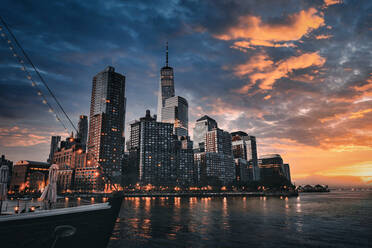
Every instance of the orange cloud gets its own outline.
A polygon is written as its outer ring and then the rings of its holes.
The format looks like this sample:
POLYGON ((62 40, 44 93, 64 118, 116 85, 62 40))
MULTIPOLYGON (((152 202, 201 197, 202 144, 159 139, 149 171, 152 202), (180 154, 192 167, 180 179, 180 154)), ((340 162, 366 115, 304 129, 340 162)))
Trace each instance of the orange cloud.
POLYGON ((306 53, 299 56, 294 56, 289 58, 285 60, 282 60, 274 64, 267 56, 263 54, 253 57, 245 64, 237 66, 234 70, 236 75, 241 77, 250 74, 249 77, 252 81, 250 83, 235 91, 242 94, 248 93, 249 89, 260 80, 261 80, 259 87, 264 90, 270 90, 277 79, 288 76, 288 74, 294 71, 294 70, 306 68, 313 66, 322 66, 326 61, 326 59, 322 57, 316 52, 312 53, 306 53))
POLYGON ((285 23, 273 24, 263 23, 260 16, 244 16, 240 17, 237 26, 229 28, 226 33, 214 36, 217 38, 223 40, 231 40, 244 39, 244 42, 235 42, 234 45, 240 47, 250 48, 252 46, 295 46, 290 42, 298 40, 309 33, 313 30, 325 25, 324 21, 323 14, 318 12, 314 7, 309 9, 300 11, 300 12, 289 15, 285 23))
POLYGON ((369 77, 369 78, 366 79, 366 83, 364 85, 360 86, 356 86, 350 87, 359 93, 359 95, 358 95, 352 99, 353 103, 360 103, 370 101, 372 101, 372 72, 369 77))
POLYGON ((372 90, 372 74, 366 81, 367 83, 361 86, 354 86, 353 89, 357 90, 355 91, 360 91, 362 92, 372 90))
POLYGON ((355 119, 362 118, 366 115, 365 114, 372 112, 372 108, 368 109, 367 109, 352 113, 350 117, 348 118, 351 119, 355 119))
POLYGON ((314 37, 319 40, 320 39, 328 39, 334 36, 330 35, 318 35, 314 37))
POLYGON ((304 82, 306 83, 310 83, 314 81, 315 77, 315 76, 308 74, 301 74, 303 75, 299 75, 291 77, 291 80, 296 81, 304 82))
POLYGON ((327 7, 331 5, 340 4, 342 3, 342 0, 324 0, 324 4, 326 8, 327 7))
MULTIPOLYGON (((342 102, 353 103, 355 104, 364 102, 372 100, 372 73, 365 81, 361 86, 357 85, 353 86, 350 86, 350 90, 353 90, 357 92, 354 96, 346 98, 345 97, 331 96, 329 97, 328 101, 333 102, 342 102)), ((349 71, 349 69, 346 70, 349 71)))
POLYGON ((274 63, 266 54, 260 54, 253 56, 244 64, 238 65, 238 66, 234 68, 235 74, 239 76, 243 76, 251 73, 255 71, 256 70, 262 71, 272 67, 274 63))
POLYGON ((222 116, 225 120, 230 121, 235 120, 244 115, 245 115, 244 110, 238 108, 226 102, 224 102, 221 98, 217 98, 212 101, 212 103, 205 104, 211 108, 211 110, 207 112, 212 116, 222 116))
MULTIPOLYGON (((15 127, 4 128, 0 128, 0 146, 7 147, 25 147, 32 146, 40 144, 48 144, 50 141, 50 136, 56 134, 52 133, 42 132, 35 130, 30 130, 26 128, 21 128, 17 126, 13 126, 15 127)), ((61 135, 64 136, 65 134, 61 135)), ((62 134, 57 134, 60 135, 62 134)))
POLYGON ((268 95, 264 97, 264 100, 269 100, 271 97, 271 95, 268 95))
POLYGON ((231 47, 241 50, 239 49, 250 48, 254 48, 254 46, 260 46, 279 47, 297 47, 292 43, 277 43, 261 40, 253 40, 249 41, 240 41, 234 42, 234 46, 231 47))

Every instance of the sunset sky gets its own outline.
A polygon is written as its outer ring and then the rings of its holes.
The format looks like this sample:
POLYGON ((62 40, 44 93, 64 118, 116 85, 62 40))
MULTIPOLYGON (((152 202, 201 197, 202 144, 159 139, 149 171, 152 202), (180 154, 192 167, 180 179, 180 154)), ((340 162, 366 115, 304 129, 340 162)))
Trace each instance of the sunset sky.
MULTIPOLYGON (((137 1, 37 1, 3 0, 0 9, 0 14, 7 22, 73 120, 77 123, 78 115, 89 113, 92 77, 110 64, 126 77, 127 123, 144 115, 146 108, 155 114, 160 69, 165 63, 165 42, 169 41, 169 63, 174 68, 176 93, 189 101, 190 136, 196 119, 206 114, 217 120, 219 127, 228 131, 242 130, 257 137, 259 155, 278 152, 291 167, 292 178, 295 183, 320 183, 332 185, 372 185, 372 1, 325 0, 217 1, 137 1)), ((38 96, 8 48, 6 41, 0 39, 0 152, 15 162, 22 159, 46 161, 51 135, 65 135, 64 130, 38 96)))

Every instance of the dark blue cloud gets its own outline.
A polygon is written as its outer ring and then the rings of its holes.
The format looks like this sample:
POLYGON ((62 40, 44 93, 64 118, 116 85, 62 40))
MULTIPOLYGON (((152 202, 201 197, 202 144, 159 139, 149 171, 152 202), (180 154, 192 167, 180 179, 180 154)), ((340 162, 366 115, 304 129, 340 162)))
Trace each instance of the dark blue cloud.
MULTIPOLYGON (((303 144, 318 145, 321 141, 313 137, 315 132, 326 132, 326 128, 319 120, 342 112, 345 103, 327 103, 327 99, 338 98, 352 98, 361 93, 350 88, 365 83, 371 71, 370 59, 371 55, 371 1, 348 1, 323 9, 323 1, 210 1, 79 1, 17 1, 5 0, 0 7, 0 12, 22 44, 74 121, 82 114, 88 114, 91 90, 91 81, 94 75, 109 65, 113 65, 118 72, 125 74, 127 95, 127 121, 139 118, 147 108, 155 112, 160 68, 164 63, 164 41, 170 42, 170 63, 175 69, 176 94, 187 96, 191 108, 190 121, 192 122, 201 114, 215 113, 215 118, 226 128, 247 130, 262 138, 273 136, 291 139, 303 144), (259 47, 242 52, 231 48, 233 42, 216 39, 215 35, 221 34, 238 23, 240 16, 260 16, 267 25, 284 25, 289 23, 288 15, 314 7, 324 14, 325 25, 294 42, 297 47, 259 47), (325 65, 314 74, 314 67, 296 70, 286 77, 276 81, 271 92, 246 95, 233 92, 250 81, 249 77, 236 77, 232 68, 245 63, 253 56, 264 52, 275 63, 306 52, 317 52, 326 59, 325 65), (302 82, 295 79, 304 74, 313 75, 317 81, 313 83, 302 82), (216 111, 221 106, 214 104, 217 98, 225 105, 225 111, 216 111), (329 39, 315 40, 316 35, 331 35, 329 39), (310 109, 305 116, 298 116, 300 109, 310 109), (315 128, 299 128, 300 122, 315 128), (262 99, 268 95, 272 97, 268 100, 262 99)), ((58 124, 19 69, 6 44, 0 41, 0 127, 20 126, 32 132, 34 126, 44 130, 46 136, 53 131, 62 132, 63 128, 58 124)), ((21 150, 5 148, 13 159, 22 159, 21 150)), ((39 150, 48 150, 48 143, 37 144, 39 150)), ((257 84, 251 91, 258 91, 257 84)))

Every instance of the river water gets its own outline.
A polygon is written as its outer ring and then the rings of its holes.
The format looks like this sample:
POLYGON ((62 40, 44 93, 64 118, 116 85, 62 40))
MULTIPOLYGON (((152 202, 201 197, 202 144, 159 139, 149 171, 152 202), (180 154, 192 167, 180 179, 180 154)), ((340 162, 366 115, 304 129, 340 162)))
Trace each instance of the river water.
POLYGON ((236 197, 218 198, 153 198, 149 197, 137 198, 125 198, 122 207, 119 220, 116 224, 108 248, 129 247, 265 247, 269 248, 284 247, 372 247, 372 192, 335 191, 328 193, 312 193, 302 194, 297 198, 236 197))

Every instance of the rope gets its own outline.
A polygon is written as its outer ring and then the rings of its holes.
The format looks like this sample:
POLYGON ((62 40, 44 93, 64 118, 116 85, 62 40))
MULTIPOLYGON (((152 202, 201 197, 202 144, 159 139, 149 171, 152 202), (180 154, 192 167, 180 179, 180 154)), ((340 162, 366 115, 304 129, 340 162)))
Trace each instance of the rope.
POLYGON ((75 131, 78 132, 77 128, 75 126, 63 108, 60 103, 51 90, 44 79, 41 75, 38 70, 33 63, 23 48, 20 44, 11 30, 7 24, 1 16, 0 15, 0 20, 8 31, 11 36, 14 40, 17 46, 18 46, 29 63, 33 68, 36 73, 48 91, 59 107, 60 109, 68 120, 75 131))

